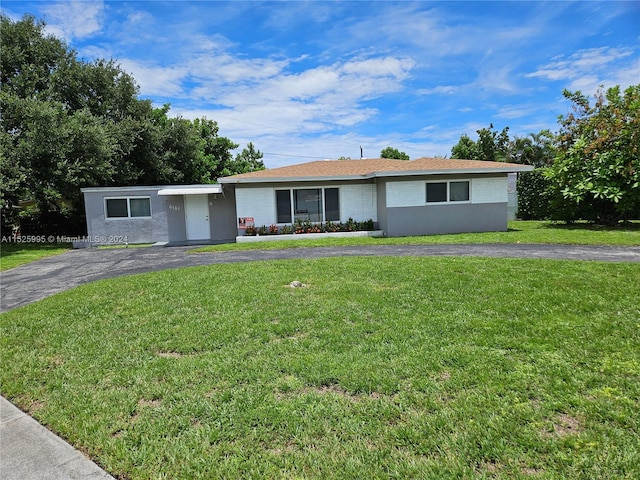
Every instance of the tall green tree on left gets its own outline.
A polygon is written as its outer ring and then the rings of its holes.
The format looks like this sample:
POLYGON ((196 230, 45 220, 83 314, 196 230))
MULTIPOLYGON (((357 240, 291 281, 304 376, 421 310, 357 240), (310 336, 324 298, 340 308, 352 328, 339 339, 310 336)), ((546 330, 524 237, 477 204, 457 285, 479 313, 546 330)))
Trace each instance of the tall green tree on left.
MULTIPOLYGON (((139 88, 133 77, 111 60, 82 61, 62 40, 46 34, 44 22, 28 15, 15 22, 2 14, 0 44, 0 112, 0 204, 3 228, 16 222, 17 206, 22 200, 31 200, 40 219, 63 214, 76 221, 84 215, 80 188, 88 186, 114 186, 166 184, 211 183, 224 171, 238 173, 247 167, 241 162, 234 162, 230 151, 239 145, 219 136, 216 122, 204 119, 194 122, 185 119, 168 117, 169 105, 154 109, 151 100, 138 98, 139 88)), ((264 168, 260 161, 250 168, 264 168)))

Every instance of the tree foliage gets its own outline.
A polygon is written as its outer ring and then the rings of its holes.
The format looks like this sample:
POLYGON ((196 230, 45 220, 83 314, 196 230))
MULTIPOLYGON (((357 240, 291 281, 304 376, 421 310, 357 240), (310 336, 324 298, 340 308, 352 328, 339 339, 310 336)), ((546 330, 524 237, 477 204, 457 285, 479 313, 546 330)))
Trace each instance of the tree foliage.
POLYGON ((564 91, 564 96, 573 103, 572 113, 559 118, 560 130, 557 141, 557 156, 548 174, 553 189, 561 194, 564 202, 555 214, 555 218, 567 221, 584 219, 604 224, 614 224, 621 220, 640 218, 640 85, 634 85, 622 92, 618 86, 610 88, 595 95, 595 103, 591 105, 589 99, 580 92, 564 91))
POLYGON ((554 149, 554 135, 548 130, 543 130, 538 133, 531 133, 525 137, 509 138, 509 127, 505 127, 502 131, 494 130, 493 123, 488 127, 476 131, 478 138, 475 142, 466 134, 461 135, 458 143, 452 147, 451 158, 473 160, 495 161, 533 165, 537 167, 549 165, 553 160, 555 154, 554 149))
POLYGON ((77 216, 83 213, 80 188, 88 186, 113 186, 171 184, 212 183, 220 176, 263 169, 262 154, 251 144, 234 158, 232 151, 239 145, 220 135, 215 121, 205 119, 191 120, 168 117, 169 105, 154 109, 151 101, 138 98, 139 89, 134 79, 111 60, 82 61, 60 40, 44 33, 45 24, 30 15, 15 23, 2 14, 0 43, 1 79, 0 102, 0 179, 2 186, 0 201, 3 224, 15 222, 16 206, 23 200, 32 200, 40 214, 68 211, 77 216))
POLYGON ((404 152, 399 151, 398 149, 388 146, 381 151, 380 156, 382 158, 391 159, 410 160, 409 155, 404 152))

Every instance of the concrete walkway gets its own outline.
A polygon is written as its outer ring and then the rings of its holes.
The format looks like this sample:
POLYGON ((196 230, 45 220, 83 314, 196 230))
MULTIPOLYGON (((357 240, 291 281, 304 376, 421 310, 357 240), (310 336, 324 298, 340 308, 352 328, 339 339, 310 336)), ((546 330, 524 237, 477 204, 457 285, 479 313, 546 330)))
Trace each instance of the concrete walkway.
MULTIPOLYGON (((90 249, 74 250, 3 272, 1 276, 1 311, 7 311, 88 282, 124 275, 191 266, 254 261, 355 256, 470 256, 512 258, 532 258, 609 261, 614 262, 640 262, 640 247, 493 244, 486 245, 389 245, 358 247, 305 248, 265 251, 244 251, 196 254, 187 254, 192 247, 111 249, 90 249)), ((5 480, 25 480, 114 479, 75 449, 0 396, 0 479, 5 480)))
POLYGON ((0 479, 5 480, 78 480, 82 479, 105 480, 113 478, 66 442, 42 426, 36 421, 14 406, 4 398, 0 397, 0 479))

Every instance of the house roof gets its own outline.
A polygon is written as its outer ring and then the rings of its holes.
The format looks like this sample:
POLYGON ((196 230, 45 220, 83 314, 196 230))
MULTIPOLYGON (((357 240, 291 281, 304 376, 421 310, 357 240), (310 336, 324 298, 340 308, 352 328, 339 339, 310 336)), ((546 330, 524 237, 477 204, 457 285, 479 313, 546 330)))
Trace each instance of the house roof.
POLYGON ((345 160, 333 160, 315 161, 219 178, 219 183, 252 183, 304 181, 343 180, 366 179, 380 177, 474 173, 506 173, 528 171, 532 170, 533 166, 509 163, 486 161, 432 158, 420 158, 415 160, 375 159, 345 160))

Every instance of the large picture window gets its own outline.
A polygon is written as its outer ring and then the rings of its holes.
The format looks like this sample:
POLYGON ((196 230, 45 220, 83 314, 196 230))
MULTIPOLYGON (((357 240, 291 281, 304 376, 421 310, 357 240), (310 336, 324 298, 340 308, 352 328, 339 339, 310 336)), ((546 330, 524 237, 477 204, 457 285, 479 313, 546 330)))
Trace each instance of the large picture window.
POLYGON ((467 179, 463 181, 454 181, 428 182, 426 185, 426 203, 441 203, 464 202, 469 202, 470 198, 470 183, 467 179))
POLYGON ((276 190, 276 205, 277 223, 290 223, 298 221, 323 222, 340 220, 339 192, 339 188, 313 188, 309 189, 276 190))
POLYGON ((150 197, 122 197, 118 198, 105 198, 105 218, 147 218, 151 217, 150 197))

